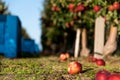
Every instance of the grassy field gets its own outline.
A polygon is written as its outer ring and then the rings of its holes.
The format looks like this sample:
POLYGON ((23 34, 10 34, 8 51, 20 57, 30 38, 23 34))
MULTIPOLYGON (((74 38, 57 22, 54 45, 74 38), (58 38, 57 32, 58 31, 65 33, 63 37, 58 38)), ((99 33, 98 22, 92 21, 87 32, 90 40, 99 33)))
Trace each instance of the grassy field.
POLYGON ((1 56, 0 65, 0 80, 94 80, 95 76, 95 75, 98 70, 105 69, 111 72, 112 73, 116 73, 120 74, 120 57, 115 56, 110 58, 106 60, 106 66, 101 66, 101 67, 96 65, 95 63, 89 62, 88 61, 86 58, 80 58, 76 59, 72 57, 68 59, 68 60, 64 62, 60 62, 59 57, 60 56, 56 56, 50 55, 52 56, 42 56, 31 58, 24 58, 10 59, 2 57, 1 56), (78 74, 74 75, 72 75, 68 74, 67 70, 68 66, 69 63, 73 61, 77 61, 81 63, 83 68, 82 72, 78 74))

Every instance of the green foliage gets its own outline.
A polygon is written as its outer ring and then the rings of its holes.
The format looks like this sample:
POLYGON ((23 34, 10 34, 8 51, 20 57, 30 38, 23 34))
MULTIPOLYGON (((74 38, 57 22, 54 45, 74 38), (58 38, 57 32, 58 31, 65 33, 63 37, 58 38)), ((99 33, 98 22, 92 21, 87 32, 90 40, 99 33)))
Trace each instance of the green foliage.
POLYGON ((0 14, 10 15, 10 11, 9 13, 8 8, 5 4, 6 3, 1 0, 0 1, 0 14))
MULTIPOLYGON (((109 6, 112 5, 113 7, 114 2, 116 2, 120 3, 120 1, 118 0, 46 0, 44 5, 44 9, 41 20, 42 20, 42 28, 43 32, 42 39, 46 39, 43 41, 42 41, 43 43, 47 41, 50 41, 52 43, 56 42, 55 40, 56 36, 64 36, 64 31, 65 33, 67 29, 70 29, 72 31, 76 31, 77 28, 86 28, 88 29, 88 33, 93 34, 94 32, 94 26, 95 20, 98 16, 102 16, 107 21, 105 21, 107 25, 113 25, 117 27, 118 27, 118 31, 120 31, 119 25, 120 27, 120 20, 119 22, 120 14, 119 16, 120 9, 114 9, 113 11, 109 10, 109 6), (98 7, 100 8, 98 11, 98 7), (118 23, 115 22, 118 21, 118 23), (96 9, 97 7, 97 11, 96 9)), ((68 35, 70 35, 73 33, 71 32, 69 33, 67 32, 68 35)), ((72 44, 74 43, 69 43, 72 44)))
POLYGON ((21 30, 22 34, 21 34, 23 38, 30 39, 30 38, 25 29, 22 27, 21 30))

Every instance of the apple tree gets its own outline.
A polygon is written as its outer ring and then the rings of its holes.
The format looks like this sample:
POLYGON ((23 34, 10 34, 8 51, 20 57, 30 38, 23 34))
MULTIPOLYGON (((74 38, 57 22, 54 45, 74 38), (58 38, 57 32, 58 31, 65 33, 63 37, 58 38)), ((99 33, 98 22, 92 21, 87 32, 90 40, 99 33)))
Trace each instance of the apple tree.
MULTIPOLYGON (((79 49, 82 48, 80 54, 84 54, 80 56, 88 56, 88 52, 89 54, 90 52, 89 48, 93 48, 90 43, 93 43, 94 39, 94 27, 95 19, 100 16, 101 16, 104 18, 107 25, 107 26, 112 25, 117 27, 113 27, 118 29, 115 29, 116 30, 120 31, 119 26, 119 19, 120 15, 118 15, 120 6, 119 3, 120 1, 110 0, 71 0, 46 0, 44 4, 44 12, 43 10, 41 21, 42 19, 42 29, 43 31, 42 36, 42 40, 43 48, 48 47, 48 48, 52 48, 54 50, 61 48, 67 49, 71 48, 71 46, 75 47, 75 57, 79 56, 78 55, 79 49), (80 34, 81 36, 81 43, 80 40, 80 34), (89 39, 89 42, 87 42, 87 39, 89 39), (81 44, 82 46, 79 45, 81 44)), ((112 43, 115 42, 116 36, 115 36, 110 38, 108 38, 106 42, 107 45, 107 43, 112 45, 112 43), (113 42, 109 42, 112 38, 113 38, 113 42)), ((105 48, 106 49, 102 51, 104 52, 109 49, 107 48, 105 48)), ((116 32, 115 30, 114 34, 112 35, 117 35, 116 32)), ((113 34, 110 34, 107 36, 111 35, 113 34)), ((112 28, 110 27, 109 27, 107 28, 112 28)), ((114 31, 114 28, 112 30, 114 31)), ((110 33, 113 33, 111 32, 110 30, 110 33)))

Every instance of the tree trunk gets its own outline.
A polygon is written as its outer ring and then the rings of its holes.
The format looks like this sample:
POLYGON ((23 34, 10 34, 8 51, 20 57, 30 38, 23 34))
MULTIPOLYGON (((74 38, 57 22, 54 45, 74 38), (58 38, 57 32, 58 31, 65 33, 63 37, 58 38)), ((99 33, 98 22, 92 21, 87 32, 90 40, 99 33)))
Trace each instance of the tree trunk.
POLYGON ((87 33, 86 28, 83 28, 82 31, 82 40, 81 45, 82 43, 82 49, 80 53, 81 56, 87 57, 88 56, 90 51, 87 47, 87 33))
POLYGON ((76 32, 76 37, 75 44, 74 57, 77 58, 78 56, 80 45, 80 39, 81 29, 79 27, 76 32))
POLYGON ((116 50, 117 46, 117 39, 116 41, 117 35, 117 27, 113 26, 111 26, 110 29, 109 37, 108 38, 103 50, 103 57, 108 57, 106 56, 110 55, 116 50))

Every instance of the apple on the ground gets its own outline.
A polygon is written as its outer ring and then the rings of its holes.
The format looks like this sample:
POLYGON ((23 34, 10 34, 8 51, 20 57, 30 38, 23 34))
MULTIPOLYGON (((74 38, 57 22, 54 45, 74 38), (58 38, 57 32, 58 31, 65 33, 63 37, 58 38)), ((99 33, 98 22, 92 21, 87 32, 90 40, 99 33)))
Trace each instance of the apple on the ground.
POLYGON ((106 79, 110 76, 110 72, 106 70, 99 70, 96 74, 95 76, 95 80, 108 80, 106 79))
POLYGON ((76 61, 72 62, 70 62, 68 66, 68 73, 71 74, 77 74, 81 72, 82 70, 82 64, 76 61))

